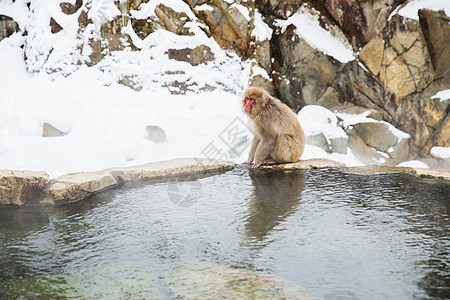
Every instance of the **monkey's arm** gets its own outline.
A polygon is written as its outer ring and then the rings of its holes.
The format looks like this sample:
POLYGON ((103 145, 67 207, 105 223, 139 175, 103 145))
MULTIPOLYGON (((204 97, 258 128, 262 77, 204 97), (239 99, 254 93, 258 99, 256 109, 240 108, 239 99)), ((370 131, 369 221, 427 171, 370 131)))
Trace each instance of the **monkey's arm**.
POLYGON ((275 142, 276 142, 275 138, 270 137, 266 137, 266 138, 261 139, 257 147, 255 155, 255 162, 252 168, 257 168, 263 164, 268 158, 272 152, 275 146, 275 142))
POLYGON ((255 155, 256 150, 260 141, 260 139, 256 136, 255 136, 252 142, 251 149, 250 147, 249 155, 247 161, 244 162, 244 164, 251 164, 253 162, 255 155))

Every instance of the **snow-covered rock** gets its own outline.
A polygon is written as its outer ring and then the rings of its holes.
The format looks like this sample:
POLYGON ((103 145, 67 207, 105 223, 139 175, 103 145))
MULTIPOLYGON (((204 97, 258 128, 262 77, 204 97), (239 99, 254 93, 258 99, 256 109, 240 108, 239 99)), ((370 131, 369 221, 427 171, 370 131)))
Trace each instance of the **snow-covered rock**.
POLYGON ((332 112, 325 108, 317 105, 309 105, 302 108, 298 114, 298 118, 304 130, 307 144, 319 147, 330 153, 334 152, 343 154, 347 154, 347 140, 348 138, 344 130, 338 126, 338 121, 336 116, 332 112))

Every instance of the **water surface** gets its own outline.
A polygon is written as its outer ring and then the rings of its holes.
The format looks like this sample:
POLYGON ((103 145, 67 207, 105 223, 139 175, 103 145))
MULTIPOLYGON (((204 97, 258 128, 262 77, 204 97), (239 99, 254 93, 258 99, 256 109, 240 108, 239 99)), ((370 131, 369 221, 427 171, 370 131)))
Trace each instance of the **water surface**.
MULTIPOLYGON (((29 296, 91 298, 150 298, 171 299, 177 297, 181 285, 189 285, 189 276, 179 277, 186 270, 201 265, 200 270, 233 268, 280 276, 325 299, 450 299, 450 235, 450 186, 434 181, 427 182, 407 174, 353 175, 330 169, 303 171, 253 171, 239 167, 222 175, 171 183, 157 183, 107 192, 75 204, 43 208, 0 208, 0 299, 22 295, 29 296)), ((214 294, 215 286, 187 289, 193 298, 214 294)))

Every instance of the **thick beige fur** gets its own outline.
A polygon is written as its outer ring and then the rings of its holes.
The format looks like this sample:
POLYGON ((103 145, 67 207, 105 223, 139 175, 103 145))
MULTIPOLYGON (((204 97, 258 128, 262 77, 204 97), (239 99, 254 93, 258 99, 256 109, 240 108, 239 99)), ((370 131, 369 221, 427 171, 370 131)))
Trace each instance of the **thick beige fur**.
POLYGON ((266 164, 295 162, 299 160, 303 152, 305 143, 305 137, 302 128, 293 111, 286 105, 272 98, 267 91, 261 88, 251 87, 245 91, 243 102, 243 106, 245 105, 247 96, 255 99, 255 103, 252 107, 250 112, 246 113, 250 119, 250 123, 255 135, 249 153, 248 159, 245 163, 250 164, 254 161, 253 169, 261 165, 266 164))

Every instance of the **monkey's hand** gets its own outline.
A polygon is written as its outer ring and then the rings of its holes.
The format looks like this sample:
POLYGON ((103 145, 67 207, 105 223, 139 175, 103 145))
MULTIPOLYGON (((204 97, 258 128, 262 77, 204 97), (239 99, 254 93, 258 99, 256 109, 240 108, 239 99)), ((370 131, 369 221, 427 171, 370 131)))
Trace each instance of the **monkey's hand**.
POLYGON ((250 165, 251 164, 253 160, 252 161, 248 160, 244 162, 243 163, 243 164, 247 164, 250 165))

